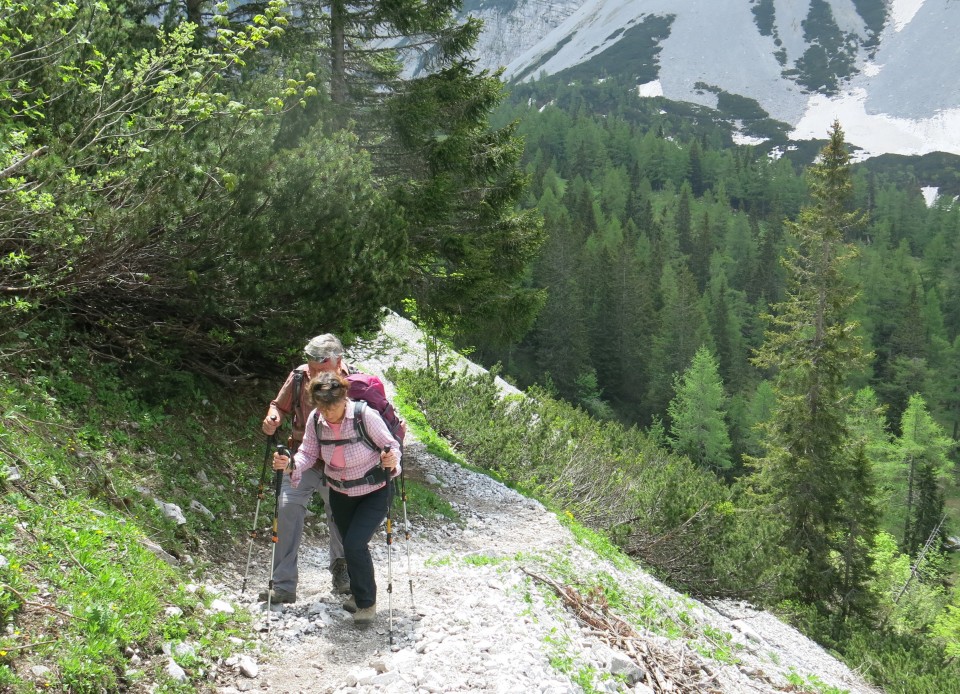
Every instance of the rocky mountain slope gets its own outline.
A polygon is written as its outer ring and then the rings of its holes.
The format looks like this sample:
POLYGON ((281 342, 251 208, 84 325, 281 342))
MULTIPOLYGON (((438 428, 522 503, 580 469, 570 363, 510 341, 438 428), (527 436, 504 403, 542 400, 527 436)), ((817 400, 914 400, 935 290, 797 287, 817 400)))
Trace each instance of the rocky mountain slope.
MULTIPOLYGON (((261 638, 250 646, 256 657, 236 658, 217 670, 218 691, 229 694, 240 691, 369 693, 376 692, 656 692, 739 692, 822 691, 875 692, 862 678, 806 638, 768 614, 739 603, 703 604, 676 593, 601 544, 582 540, 542 505, 482 475, 436 458, 415 441, 408 441, 406 475, 431 486, 458 511, 457 522, 410 513, 409 542, 404 539, 405 522, 398 503, 394 516, 394 545, 389 559, 383 530, 371 542, 380 590, 377 624, 360 630, 329 591, 324 520, 316 516, 301 551, 299 599, 295 605, 276 606, 269 615, 253 600, 255 589, 238 596, 243 567, 220 567, 222 583, 214 588, 252 612, 261 638), (575 580, 601 588, 581 593, 570 587, 575 580)), ((418 331, 408 322, 391 315, 377 341, 350 355, 369 372, 381 374, 391 365, 423 365, 418 331)), ((257 587, 266 582, 268 547, 259 547, 250 582, 257 587)), ((460 368, 480 368, 460 358, 460 368)))
POLYGON ((544 73, 599 78, 614 73, 635 81, 641 96, 658 96, 715 107, 721 92, 753 100, 774 119, 792 126, 791 139, 822 138, 831 121, 839 117, 850 142, 863 149, 861 158, 883 153, 918 154, 939 151, 960 153, 960 83, 953 77, 960 69, 960 3, 950 0, 548 0, 466 0, 463 12, 483 18, 486 26, 476 53, 480 66, 494 69, 504 65, 506 79, 527 80, 544 73))

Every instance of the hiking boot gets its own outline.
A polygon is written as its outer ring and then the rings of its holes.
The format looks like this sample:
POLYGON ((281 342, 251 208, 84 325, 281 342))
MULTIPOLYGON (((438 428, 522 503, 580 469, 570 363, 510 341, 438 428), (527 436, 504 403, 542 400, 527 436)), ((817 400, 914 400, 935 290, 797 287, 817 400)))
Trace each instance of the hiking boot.
POLYGON ((259 593, 258 598, 261 602, 266 602, 268 599, 268 592, 271 604, 287 604, 296 602, 296 592, 290 592, 280 589, 273 589, 269 591, 264 590, 259 593))
POLYGON ((376 613, 376 606, 375 604, 365 608, 358 608, 353 617, 355 625, 370 625, 375 621, 376 613))
POLYGON ((343 609, 350 613, 356 613, 358 609, 354 597, 350 596, 341 604, 343 609))
POLYGON ((345 559, 341 558, 335 560, 331 569, 332 575, 332 580, 333 592, 337 594, 346 594, 350 593, 350 579, 345 559))

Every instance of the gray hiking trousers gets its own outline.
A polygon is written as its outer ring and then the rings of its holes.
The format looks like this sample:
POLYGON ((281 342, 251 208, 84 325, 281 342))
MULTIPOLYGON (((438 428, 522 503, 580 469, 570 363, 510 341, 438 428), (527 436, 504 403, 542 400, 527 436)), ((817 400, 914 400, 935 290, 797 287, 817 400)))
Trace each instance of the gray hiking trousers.
POLYGON ((274 588, 292 593, 296 591, 298 580, 298 552, 302 537, 307 506, 315 492, 319 491, 324 502, 325 512, 329 534, 329 561, 328 568, 332 568, 334 560, 345 557, 340 533, 332 518, 329 499, 329 488, 321 483, 322 477, 318 470, 311 468, 303 472, 299 485, 295 488, 291 486, 289 474, 283 474, 278 519, 278 540, 274 562, 274 588))

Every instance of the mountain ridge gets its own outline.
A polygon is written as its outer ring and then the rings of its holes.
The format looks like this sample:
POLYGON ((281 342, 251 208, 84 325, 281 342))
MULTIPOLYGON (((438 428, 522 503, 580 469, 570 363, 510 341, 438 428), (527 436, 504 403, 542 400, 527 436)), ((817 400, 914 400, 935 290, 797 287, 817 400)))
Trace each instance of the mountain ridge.
POLYGON ((821 139, 834 118, 842 121, 849 142, 860 149, 858 159, 884 154, 920 155, 936 151, 960 154, 960 85, 951 76, 960 69, 960 43, 952 39, 960 28, 960 3, 943 0, 810 0, 798 4, 776 0, 719 0, 707 4, 693 0, 553 0, 472 0, 465 3, 463 12, 484 19, 485 26, 474 54, 481 68, 504 68, 507 81, 535 80, 540 74, 561 76, 573 67, 598 79, 613 71, 636 80, 638 94, 696 103, 716 109, 719 91, 755 99, 772 118, 790 125, 792 140, 821 139))

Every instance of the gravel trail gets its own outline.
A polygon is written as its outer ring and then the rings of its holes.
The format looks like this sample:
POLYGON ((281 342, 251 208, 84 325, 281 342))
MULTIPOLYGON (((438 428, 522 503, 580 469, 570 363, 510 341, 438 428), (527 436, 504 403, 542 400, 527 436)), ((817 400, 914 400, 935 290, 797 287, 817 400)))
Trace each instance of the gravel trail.
MULTIPOLYGON (((458 521, 424 517, 408 507, 410 539, 406 541, 402 506, 394 504, 392 550, 389 570, 384 528, 371 541, 379 588, 377 622, 368 628, 357 628, 330 590, 324 520, 314 516, 301 549, 299 599, 294 605, 275 606, 268 619, 249 588, 246 596, 237 595, 242 569, 227 570, 222 589, 230 599, 253 612, 260 639, 250 644, 253 658, 228 661, 217 672, 217 692, 264 691, 283 693, 338 694, 477 692, 563 694, 581 692, 732 692, 823 691, 827 688, 865 694, 877 691, 814 643, 770 615, 740 603, 703 604, 674 592, 635 566, 610 562, 583 545, 543 506, 485 476, 434 457, 407 438, 405 476, 429 485, 459 513, 458 521), (623 622, 613 612, 592 611, 603 596, 581 596, 580 619, 554 591, 567 585, 563 578, 606 575, 648 619, 623 622)), ((390 365, 422 365, 416 328, 406 321, 391 315, 379 340, 351 356, 368 372, 380 374, 390 365)), ((266 585, 267 548, 257 547, 250 585, 266 585)))

